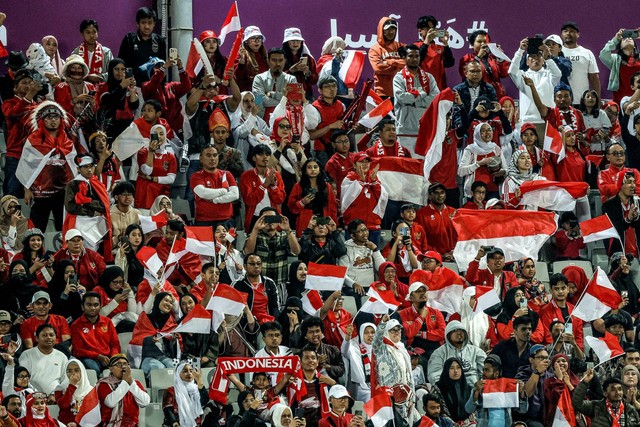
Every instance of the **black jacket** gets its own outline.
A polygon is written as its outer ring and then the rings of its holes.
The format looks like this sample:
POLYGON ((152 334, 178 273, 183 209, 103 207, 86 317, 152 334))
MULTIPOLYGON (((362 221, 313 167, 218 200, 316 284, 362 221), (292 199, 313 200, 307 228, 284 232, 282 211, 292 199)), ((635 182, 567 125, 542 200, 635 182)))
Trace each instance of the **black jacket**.
MULTIPOLYGON (((635 231, 637 241, 640 241, 640 217, 637 221, 627 222, 624 218, 622 203, 618 193, 616 196, 604 202, 602 207, 603 213, 608 215, 616 230, 623 241, 626 232, 628 228, 632 227, 635 231)), ((607 248, 607 253, 610 255, 616 252, 622 251, 622 247, 620 243, 617 239, 605 240, 605 245, 607 248)))

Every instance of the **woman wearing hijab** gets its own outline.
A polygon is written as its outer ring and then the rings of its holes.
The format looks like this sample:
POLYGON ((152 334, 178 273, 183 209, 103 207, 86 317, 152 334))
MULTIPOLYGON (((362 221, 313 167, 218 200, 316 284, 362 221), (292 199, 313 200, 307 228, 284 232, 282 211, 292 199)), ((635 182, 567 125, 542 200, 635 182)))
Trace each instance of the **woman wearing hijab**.
POLYGON ((543 386, 545 403, 544 406, 544 423, 545 427, 552 427, 554 424, 554 419, 556 412, 557 404, 566 387, 572 396, 574 390, 578 385, 580 380, 569 368, 569 356, 560 353, 552 357, 550 365, 551 370, 555 375, 545 379, 543 386))
POLYGON ((536 270, 535 261, 533 258, 527 257, 517 261, 515 268, 515 273, 519 284, 523 289, 530 308, 537 313, 543 305, 547 304, 550 300, 550 296, 545 287, 544 283, 535 278, 536 270))
POLYGON ((589 280, 584 270, 578 266, 568 266, 563 268, 561 273, 567 277, 568 281, 567 285, 568 289, 567 301, 574 305, 579 301, 585 289, 588 284, 589 280))
POLYGON ((438 393, 442 398, 443 406, 447 408, 442 412, 448 416, 460 427, 471 425, 475 425, 475 415, 467 413, 464 406, 469 399, 473 392, 473 388, 467 383, 463 368, 464 363, 458 358, 454 357, 446 360, 443 365, 443 373, 435 385, 438 389, 438 393))
POLYGON ((29 399, 27 399, 26 406, 27 411, 25 416, 19 419, 19 425, 23 427, 65 427, 65 425, 50 415, 47 403, 47 397, 45 393, 38 392, 31 395, 29 399))
POLYGON ((301 341, 301 322, 310 316, 303 311, 301 299, 299 297, 289 296, 285 302, 284 307, 277 320, 281 324, 283 329, 282 332, 283 336, 282 340, 282 344, 292 348, 292 343, 296 343, 301 341))
POLYGON ((127 77, 127 68, 123 60, 119 58, 115 58, 108 63, 108 77, 106 82, 99 85, 98 90, 98 95, 100 102, 100 109, 110 121, 107 131, 108 136, 113 139, 126 129, 139 113, 141 94, 140 90, 136 85, 136 81, 132 73, 131 77, 127 77))
POLYGON ((303 293, 305 289, 305 285, 307 274, 307 268, 306 264, 302 261, 296 260, 289 265, 289 279, 286 285, 287 295, 290 297, 294 297, 301 298, 303 293))
POLYGON ((496 326, 498 333, 499 340, 508 340, 513 334, 513 319, 522 316, 528 316, 532 321, 532 330, 531 341, 535 343, 542 343, 544 339, 544 329, 542 324, 539 320, 538 314, 534 311, 529 309, 529 303, 526 297, 525 292, 522 287, 515 287, 508 290, 502 304, 502 309, 496 320, 496 326))
POLYGON ((400 282, 397 278, 397 269, 394 263, 387 261, 380 265, 378 272, 378 281, 374 282, 371 286, 374 286, 376 290, 380 290, 385 291, 389 290, 393 292, 398 304, 406 303, 406 296, 407 296, 409 287, 405 284, 400 282))
POLYGON ((86 292, 86 288, 77 279, 77 274, 75 264, 72 260, 61 260, 55 264, 53 277, 49 283, 48 292, 51 297, 52 307, 51 312, 67 318, 77 319, 83 314, 82 305, 82 295, 86 292))
POLYGON ((493 128, 487 123, 481 123, 475 127, 473 134, 473 143, 465 147, 460 162, 458 169, 458 176, 464 178, 464 193, 467 198, 472 198, 471 187, 472 183, 476 181, 484 181, 487 185, 487 199, 498 197, 498 187, 495 179, 506 175, 505 167, 507 164, 501 149, 496 143, 492 141, 493 135, 493 128))
POLYGON ((219 350, 220 356, 235 357, 254 357, 257 346, 257 337, 259 333, 259 325, 246 303, 242 314, 238 316, 226 314, 218 332, 220 345, 219 350))
POLYGON ((241 152, 241 157, 243 161, 244 170, 248 170, 253 167, 247 160, 251 147, 261 144, 270 145, 271 131, 268 124, 260 117, 256 114, 257 110, 255 97, 251 91, 245 91, 241 93, 241 104, 231 116, 231 127, 234 139, 236 143, 234 147, 241 152))
POLYGON ((61 76, 63 71, 65 62, 62 58, 59 52, 58 46, 58 42, 55 36, 51 35, 47 35, 40 41, 52 65, 55 70, 55 74, 50 76, 48 75, 46 76, 54 87, 61 82, 61 78, 58 76, 61 76))
POLYGON ((640 376, 640 371, 633 365, 627 365, 623 367, 620 377, 623 383, 623 392, 625 397, 624 399, 625 405, 630 405, 636 408, 636 410, 640 410, 640 392, 638 387, 640 376))
POLYGON ((203 406, 207 403, 209 399, 207 390, 203 384, 201 371, 194 368, 190 363, 184 361, 179 364, 174 373, 174 386, 167 389, 163 396, 162 406, 165 417, 164 424, 172 427, 175 423, 179 423, 180 427, 196 427, 201 425, 201 417, 203 413, 203 406))
POLYGON ((495 332, 496 327, 493 319, 483 312, 475 313, 474 309, 476 301, 476 289, 473 285, 464 289, 463 294, 463 301, 461 307, 460 313, 454 313, 449 320, 459 320, 467 331, 470 342, 486 351, 496 345, 500 340, 495 332))
POLYGON ((118 332, 132 332, 138 317, 136 310, 135 294, 124 278, 124 272, 119 266, 108 266, 98 280, 98 285, 92 290, 100 295, 101 303, 101 307, 100 314, 111 319, 118 332))
POLYGON ((630 260, 621 252, 615 252, 610 258, 610 262, 609 277, 615 289, 624 297, 625 293, 629 303, 623 309, 633 316, 640 313, 640 293, 635 283, 633 274, 631 274, 630 265, 630 260))
POLYGON ((372 344, 372 353, 375 360, 374 366, 375 372, 375 387, 389 387, 393 393, 395 409, 401 417, 411 425, 420 417, 413 404, 415 387, 413 383, 412 368, 409 354, 401 340, 403 325, 397 320, 385 315, 376 330, 372 344))
POLYGON ((507 177, 501 187, 502 199, 508 209, 520 209, 537 210, 537 206, 528 206, 520 205, 521 195, 520 186, 526 181, 544 180, 547 179, 533 172, 531 157, 527 149, 523 147, 517 150, 513 153, 507 173, 507 177))
POLYGON ((278 403, 271 408, 271 425, 274 427, 306 427, 306 422, 305 418, 294 418, 291 410, 286 404, 278 403))
POLYGON ((6 363, 2 385, 2 394, 5 396, 16 394, 20 397, 22 404, 21 406, 22 416, 26 415, 26 400, 37 390, 30 383, 31 376, 27 368, 20 366, 16 366, 13 355, 15 352, 10 352, 6 353, 1 353, 0 355, 6 363))
POLYGON ((54 392, 56 402, 60 409, 58 419, 63 423, 68 424, 75 421, 75 417, 83 400, 93 387, 89 382, 85 367, 77 359, 72 359, 67 362, 65 369, 66 375, 64 379, 56 388, 54 392))
POLYGON ((139 166, 138 176, 136 182, 136 204, 138 208, 146 209, 150 208, 155 198, 161 195, 169 197, 171 186, 175 181, 177 170, 177 162, 175 154, 170 150, 168 150, 167 129, 162 125, 158 124, 153 126, 150 131, 151 139, 148 148, 142 148, 137 154, 137 162, 139 166))
POLYGON ((259 416, 258 409, 262 402, 261 400, 255 399, 253 391, 246 389, 239 393, 237 401, 239 409, 238 415, 235 415, 228 419, 227 426, 230 427, 267 427, 267 425, 259 416))
MULTIPOLYGON (((219 341, 217 332, 212 330, 209 334, 181 332, 180 335, 182 339, 183 351, 183 357, 200 358, 201 367, 206 368, 215 366, 215 362, 218 356, 219 341)), ((180 308, 183 316, 180 322, 188 315, 199 302, 198 298, 194 295, 190 293, 186 293, 180 299, 180 308)))
POLYGON ((34 228, 29 218, 22 215, 20 202, 15 196, 7 195, 0 199, 0 237, 5 245, 7 245, 15 252, 21 251, 23 246, 22 242, 26 233, 29 228, 34 228))
POLYGON ((33 294, 43 288, 33 283, 33 276, 29 273, 29 268, 25 260, 18 259, 14 259, 9 266, 8 271, 9 277, 8 281, 0 285, 0 294, 2 297, 0 300, 0 309, 11 312, 15 312, 21 314, 26 314, 28 305, 31 304, 33 294))
POLYGON ((353 325, 348 326, 346 330, 345 338, 341 346, 341 351, 343 356, 349 363, 349 386, 358 401, 368 402, 371 398, 371 379, 373 339, 377 328, 373 323, 366 322, 359 326, 359 333, 357 337, 352 338, 354 327, 353 325))
POLYGON ((333 36, 326 40, 322 48, 320 57, 317 62, 317 70, 319 70, 319 78, 329 74, 335 78, 338 86, 337 97, 348 107, 353 98, 353 90, 347 87, 345 83, 340 76, 339 72, 343 62, 343 53, 347 48, 346 43, 340 36, 333 36), (328 66, 327 70, 324 69, 324 65, 330 61, 332 66, 328 66))

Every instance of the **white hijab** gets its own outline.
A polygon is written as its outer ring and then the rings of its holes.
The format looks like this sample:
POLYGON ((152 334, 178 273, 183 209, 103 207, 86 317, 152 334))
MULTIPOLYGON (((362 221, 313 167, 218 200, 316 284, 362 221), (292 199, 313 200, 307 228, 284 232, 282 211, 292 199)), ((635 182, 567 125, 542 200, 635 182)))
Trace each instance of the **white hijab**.
POLYGON ((326 40, 322 48, 321 55, 334 54, 338 48, 345 50, 347 46, 346 47, 346 42, 342 38, 337 36, 333 36, 326 40))
POLYGON ((167 130, 164 125, 159 124, 155 124, 157 125, 152 126, 150 130, 150 134, 155 134, 157 130, 158 129, 162 129, 164 132, 165 139, 163 143, 161 145, 159 149, 158 153, 163 154, 166 152, 166 148, 169 142, 169 139, 167 134, 167 130))
POLYGON ((181 379, 180 374, 184 368, 188 363, 183 361, 176 369, 174 373, 174 387, 175 397, 178 409, 180 425, 182 427, 197 427, 196 419, 203 414, 203 410, 200 400, 200 395, 196 381, 187 382, 181 379))
POLYGON ((78 360, 76 359, 72 359, 67 361, 64 369, 65 373, 64 376, 64 380, 54 389, 64 392, 66 391, 70 384, 68 376, 66 375, 66 371, 71 363, 78 365, 81 372, 81 377, 79 382, 76 386, 76 389, 73 395, 73 400, 79 404, 90 391, 93 387, 89 382, 85 366, 78 360))
POLYGON ((480 134, 481 128, 485 126, 492 127, 487 123, 479 123, 475 128, 473 134, 473 143, 467 147, 471 152, 477 155, 484 155, 492 153, 497 154, 498 152, 496 149, 498 148, 496 144, 492 141, 488 142, 483 141, 480 134))
POLYGON ((277 404, 272 407, 271 412, 272 425, 275 427, 283 427, 281 423, 281 418, 283 413, 287 410, 291 411, 291 409, 287 405, 280 403, 277 404))
POLYGON ((486 338, 487 333, 489 329, 489 323, 488 316, 485 312, 475 313, 474 312, 469 303, 472 296, 476 295, 476 289, 473 285, 464 290, 463 295, 463 301, 460 312, 462 325, 466 328, 469 339, 474 345, 479 346, 483 343, 486 338))
POLYGON ((384 336, 389 341, 384 343, 388 344, 389 353, 395 360, 398 366, 399 371, 402 375, 403 379, 403 383, 409 384, 410 378, 407 378, 407 374, 412 372, 410 357, 402 341, 395 343, 391 340, 389 331, 397 326, 403 326, 397 319, 392 319, 387 322, 385 329, 384 336))
POLYGON ((362 345, 366 348, 367 352, 367 353, 370 357, 372 353, 372 344, 366 344, 364 341, 364 333, 367 327, 371 327, 374 329, 374 333, 377 329, 376 325, 374 323, 366 322, 361 325, 359 329, 359 340, 362 345))

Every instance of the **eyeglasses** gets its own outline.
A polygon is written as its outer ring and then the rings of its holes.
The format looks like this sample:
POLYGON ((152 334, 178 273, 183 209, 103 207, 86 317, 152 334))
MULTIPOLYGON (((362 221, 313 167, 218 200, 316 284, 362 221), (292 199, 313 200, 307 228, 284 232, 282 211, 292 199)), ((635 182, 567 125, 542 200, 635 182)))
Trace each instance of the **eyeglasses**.
POLYGON ((401 328, 393 328, 389 330, 391 331, 389 332, 395 333, 399 333, 401 332, 401 328))
POLYGON ((32 376, 28 375, 21 374, 17 376, 17 379, 27 379, 32 378, 30 377, 32 376))
POLYGON ((292 129, 292 126, 291 125, 279 124, 278 127, 280 129, 284 129, 288 130, 292 129))
POLYGON ((609 153, 612 155, 615 156, 620 156, 620 157, 625 155, 624 151, 614 151, 609 153))
POLYGON ((124 280, 115 280, 110 283, 116 285, 120 285, 124 284, 124 280))
POLYGON ((547 356, 535 356, 534 359, 541 360, 547 360, 550 358, 547 356))
POLYGON ((120 363, 115 363, 112 365, 110 365, 118 368, 122 368, 130 366, 128 362, 118 362, 120 363))

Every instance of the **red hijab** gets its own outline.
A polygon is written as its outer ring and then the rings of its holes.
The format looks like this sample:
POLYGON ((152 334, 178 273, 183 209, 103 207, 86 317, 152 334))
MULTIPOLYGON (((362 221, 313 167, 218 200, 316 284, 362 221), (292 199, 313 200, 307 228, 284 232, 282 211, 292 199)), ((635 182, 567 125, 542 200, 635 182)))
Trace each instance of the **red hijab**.
POLYGON ((575 266, 567 266, 562 270, 562 274, 564 274, 567 278, 570 283, 574 283, 577 289, 575 294, 567 298, 567 301, 574 305, 577 303, 587 285, 589 280, 585 272, 581 267, 575 266))
POLYGON ((385 290, 393 290, 396 297, 399 303, 405 303, 405 298, 408 292, 408 286, 398 281, 397 276, 394 283, 387 283, 384 278, 384 271, 390 267, 397 271, 396 267, 393 262, 386 261, 381 264, 378 271, 378 280, 372 284, 376 289, 385 290))

